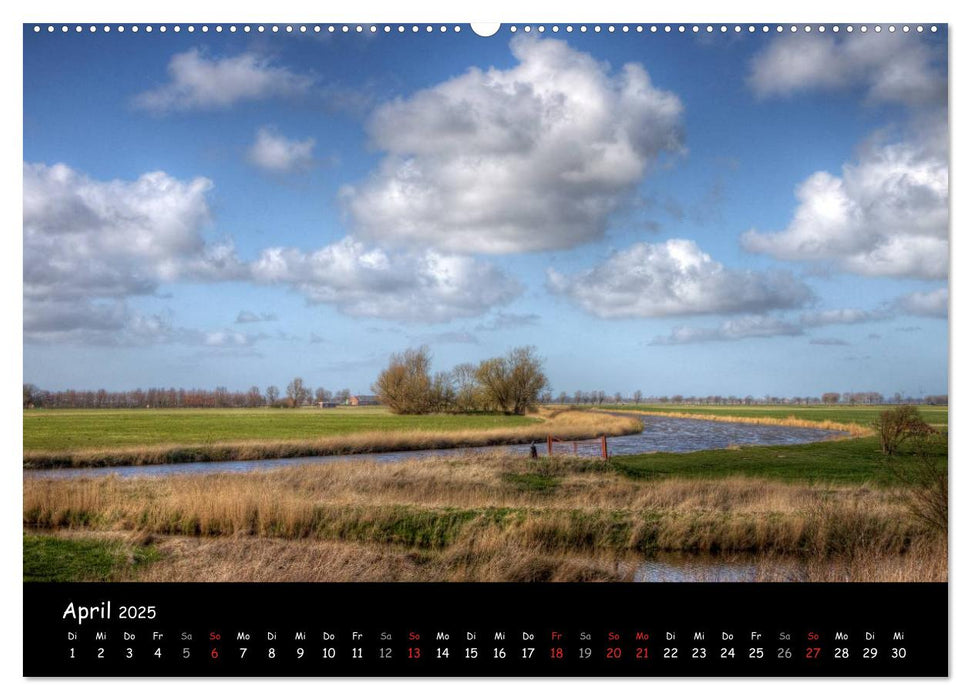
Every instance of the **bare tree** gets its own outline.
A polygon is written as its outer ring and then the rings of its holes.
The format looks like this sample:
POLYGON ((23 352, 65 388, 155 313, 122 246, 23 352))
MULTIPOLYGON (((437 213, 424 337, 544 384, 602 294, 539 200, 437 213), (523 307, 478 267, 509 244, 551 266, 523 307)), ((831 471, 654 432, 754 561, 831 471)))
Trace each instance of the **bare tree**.
POLYGON ((304 403, 308 395, 308 391, 305 387, 303 378, 295 377, 288 385, 286 391, 288 400, 291 407, 298 407, 304 403))
POLYGON ((433 376, 430 392, 430 406, 432 411, 443 412, 451 410, 454 406, 456 394, 456 390, 451 372, 438 372, 433 376))
POLYGON ((38 388, 34 385, 30 383, 23 383, 23 409, 33 408, 36 404, 36 397, 39 392, 38 388))
POLYGON ((643 398, 643 394, 641 390, 636 390, 633 394, 633 400, 635 404, 640 404, 643 398))
POLYGON ((507 413, 523 414, 537 404, 540 393, 548 387, 548 380, 543 371, 542 360, 537 356, 535 348, 527 346, 512 349, 506 357, 488 359, 481 363, 476 373, 476 378, 489 404, 507 413))
POLYGON ((260 391, 259 387, 254 385, 250 387, 247 393, 247 407, 258 407, 264 404, 262 393, 260 391))
POLYGON ((387 368, 380 373, 372 388, 382 403, 386 405, 395 413, 412 414, 425 413, 430 410, 432 381, 429 372, 432 358, 427 347, 423 346, 417 349, 408 349, 404 353, 392 355, 387 368))
POLYGON ((452 369, 452 382, 455 389, 455 408, 459 411, 471 412, 480 408, 481 399, 478 384, 476 380, 476 366, 471 363, 462 363, 452 369))
POLYGON ((279 397, 279 389, 274 385, 269 385, 266 390, 266 397, 268 405, 273 406, 277 401, 279 397))

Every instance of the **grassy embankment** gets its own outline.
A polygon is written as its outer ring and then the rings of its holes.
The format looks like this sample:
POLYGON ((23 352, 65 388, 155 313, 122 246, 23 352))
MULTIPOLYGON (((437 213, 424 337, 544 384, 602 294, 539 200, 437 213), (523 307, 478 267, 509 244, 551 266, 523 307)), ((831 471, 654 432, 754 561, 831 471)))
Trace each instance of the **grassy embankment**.
MULTIPOLYGON (((793 482, 848 484, 868 484, 885 487, 893 486, 894 481, 871 426, 885 407, 865 406, 860 407, 698 406, 627 405, 609 406, 603 410, 624 410, 628 412, 711 420, 735 421, 833 429, 848 432, 854 439, 830 441, 798 445, 769 447, 755 446, 679 454, 663 453, 614 457, 610 462, 619 470, 633 478, 659 478, 668 476, 717 478, 729 476, 747 476, 793 482)), ((947 407, 919 407, 922 418, 938 430, 946 431, 948 423, 947 407)), ((947 460, 946 445, 937 445, 937 458, 947 460)))
POLYGON ((94 467, 281 458, 509 444, 543 440, 550 431, 563 438, 576 439, 637 432, 642 428, 638 421, 580 411, 544 411, 532 416, 511 416, 496 414, 397 416, 382 408, 282 410, 260 409, 96 410, 32 411, 24 412, 24 468, 94 467))
MULTIPOLYGON (((654 454, 611 458, 610 462, 569 458, 532 460, 496 453, 387 464, 364 461, 239 474, 218 474, 125 480, 106 476, 68 480, 25 479, 24 524, 74 536, 121 542, 128 547, 156 546, 160 560, 117 576, 155 580, 615 580, 632 577, 636 562, 659 553, 716 553, 722 556, 757 555, 767 580, 776 577, 778 557, 798 561, 802 577, 811 580, 947 580, 946 541, 909 516, 901 489, 893 484, 874 438, 867 438, 785 447, 754 447, 683 454, 654 454)), ((905 466, 916 458, 907 452, 897 459, 905 466)))

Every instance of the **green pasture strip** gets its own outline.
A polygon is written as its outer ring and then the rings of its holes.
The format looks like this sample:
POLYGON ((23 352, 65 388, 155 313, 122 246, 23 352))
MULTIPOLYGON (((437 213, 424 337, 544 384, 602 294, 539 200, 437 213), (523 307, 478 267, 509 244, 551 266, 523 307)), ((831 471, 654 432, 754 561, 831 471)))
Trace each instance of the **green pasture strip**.
POLYGON ((65 450, 143 446, 163 444, 198 445, 220 442, 321 438, 373 431, 393 432, 474 430, 523 426, 535 422, 534 418, 496 414, 469 414, 395 415, 382 408, 290 409, 128 409, 32 410, 24 411, 23 446, 25 450, 65 450))

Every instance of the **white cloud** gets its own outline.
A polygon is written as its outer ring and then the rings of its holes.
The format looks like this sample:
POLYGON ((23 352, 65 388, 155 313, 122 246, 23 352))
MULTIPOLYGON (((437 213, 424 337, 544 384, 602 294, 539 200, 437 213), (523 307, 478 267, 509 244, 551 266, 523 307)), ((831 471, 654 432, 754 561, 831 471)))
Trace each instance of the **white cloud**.
POLYGON ((240 310, 235 321, 238 324, 257 323, 277 320, 277 315, 274 313, 266 312, 258 313, 246 310, 240 310))
POLYGON ((520 37, 509 44, 517 63, 511 69, 470 69, 460 76, 376 108, 367 126, 372 144, 386 154, 376 171, 364 183, 343 188, 341 196, 357 236, 398 245, 417 244, 455 252, 508 253, 568 248, 603 237, 610 215, 620 209, 662 153, 682 151, 681 102, 674 94, 656 88, 642 65, 630 63, 616 71, 560 41, 520 37))
POLYGON ((943 279, 948 275, 948 193, 949 185, 945 131, 923 135, 918 141, 868 145, 856 163, 845 164, 840 177, 820 170, 796 187, 797 206, 791 221, 783 231, 766 233, 750 230, 741 236, 742 245, 751 252, 764 253, 783 260, 812 261, 832 264, 838 270, 866 276, 880 276, 943 279))
POLYGON ((815 327, 831 325, 850 325, 876 321, 885 320, 892 317, 892 313, 887 309, 868 310, 852 308, 843 308, 809 312, 801 314, 800 321, 803 326, 810 327, 815 327))
POLYGON ((203 330, 174 326, 170 314, 144 314, 130 308, 125 301, 57 300, 25 302, 24 315, 24 340, 29 343, 98 346, 143 346, 170 343, 211 348, 248 347, 269 336, 261 333, 249 334, 225 329, 203 330))
POLYGON ((497 312, 491 319, 476 326, 475 330, 480 331, 493 331, 535 325, 540 321, 540 316, 533 313, 519 314, 515 313, 497 312))
POLYGON ((185 182, 161 172, 144 173, 135 181, 97 181, 64 165, 24 164, 23 224, 24 228, 24 292, 26 297, 73 298, 80 296, 116 297, 152 293, 159 282, 185 275, 206 278, 235 276, 239 271, 232 246, 226 243, 208 244, 201 234, 210 217, 206 196, 213 184, 202 176, 185 182))
POLYGON ((172 57, 168 65, 169 83, 137 95, 134 100, 135 107, 158 113, 199 109, 213 109, 226 108, 238 102, 298 95, 307 92, 314 82, 313 77, 294 73, 286 68, 274 65, 270 58, 249 52, 227 57, 208 57, 195 48, 172 57))
MULTIPOLYGON (((264 249, 250 264, 239 259, 231 241, 208 243, 201 234, 211 219, 206 197, 213 184, 203 177, 184 182, 161 172, 145 174, 133 181, 97 181, 64 165, 24 164, 24 334, 28 342, 63 342, 136 345, 152 342, 178 342, 226 346, 259 338, 227 330, 211 332, 174 328, 169 320, 129 309, 130 298, 156 294, 161 284, 185 281, 212 282, 231 280, 287 285, 301 292, 310 302, 331 304, 348 315, 430 322, 477 316, 518 296, 522 287, 495 267, 467 257, 432 252, 392 253, 347 238, 315 251, 275 248, 264 249)), ((240 312, 237 323, 252 322, 251 312, 240 312)), ((261 314, 258 320, 270 320, 271 315, 261 314)))
POLYGON ((254 343, 267 337, 265 334, 249 334, 236 331, 223 329, 219 330, 201 332, 201 340, 202 344, 208 347, 249 347, 254 343))
POLYGON ((273 129, 268 127, 263 127, 258 130, 255 141, 248 151, 248 158, 251 163, 265 170, 276 173, 285 173, 306 170, 312 166, 314 161, 313 152, 316 141, 312 138, 301 140, 291 140, 281 135, 273 129))
POLYGON ((439 333, 414 336, 410 336, 410 343, 424 345, 425 344, 434 346, 444 344, 478 344, 479 340, 474 334, 464 331, 448 331, 439 333))
POLYGON ((867 100, 874 102, 895 102, 909 104, 943 103, 947 94, 946 75, 941 67, 946 58, 942 51, 936 53, 927 42, 915 34, 878 34, 848 36, 838 39, 834 35, 814 33, 809 34, 783 35, 773 40, 765 50, 755 56, 750 66, 749 85, 760 96, 790 95, 803 90, 862 90, 867 100))
POLYGON ((293 248, 266 248, 250 266, 252 279, 261 283, 290 285, 312 303, 332 304, 347 315, 422 322, 441 322, 456 318, 478 316, 494 306, 506 303, 521 293, 521 286, 495 267, 464 256, 449 255, 431 251, 419 253, 395 253, 376 248, 368 248, 362 243, 349 237, 309 253, 293 248))
POLYGON ((812 298, 812 293, 806 285, 785 272, 760 272, 728 269, 701 250, 695 242, 681 239, 672 239, 658 244, 640 243, 615 253, 602 264, 573 276, 568 276, 551 269, 547 273, 547 285, 551 291, 568 296, 585 310, 603 318, 650 317, 728 313, 757 313, 769 310, 801 307, 812 298))
POLYGON ((108 346, 143 346, 155 344, 176 342, 195 345, 202 344, 204 335, 200 332, 173 326, 169 315, 157 314, 143 314, 131 309, 124 300, 58 299, 50 300, 25 297, 24 310, 24 340, 28 343, 108 346))
POLYGON ((928 292, 915 292, 899 297, 895 302, 895 307, 902 313, 918 316, 924 316, 940 318, 948 318, 948 290, 945 286, 928 292))
POLYGON ((796 336, 803 335, 804 331, 799 325, 771 316, 751 315, 724 321, 719 326, 705 328, 682 326, 675 327, 668 336, 658 336, 649 344, 654 345, 674 345, 710 342, 734 341, 752 338, 762 338, 780 336, 796 336))

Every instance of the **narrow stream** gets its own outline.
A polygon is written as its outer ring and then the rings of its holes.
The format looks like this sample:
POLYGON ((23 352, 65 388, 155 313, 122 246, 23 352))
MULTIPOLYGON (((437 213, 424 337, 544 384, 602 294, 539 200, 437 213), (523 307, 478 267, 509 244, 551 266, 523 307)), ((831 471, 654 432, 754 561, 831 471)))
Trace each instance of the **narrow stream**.
POLYGON ((685 555, 663 554, 646 561, 639 565, 634 575, 634 582, 717 582, 732 583, 761 581, 790 582, 805 580, 804 568, 798 559, 773 556, 737 555, 685 555))
MULTIPOLYGON (((840 435, 838 431, 783 426, 701 420, 637 414, 644 424, 644 430, 637 434, 608 438, 608 450, 611 455, 627 455, 657 452, 686 452, 746 445, 791 445, 831 439, 840 435)), ((322 456, 244 461, 208 462, 122 467, 23 470, 25 478, 61 478, 113 474, 124 477, 139 477, 189 473, 242 472, 311 464, 342 462, 365 459, 380 462, 502 450, 515 454, 528 454, 530 445, 420 450, 334 456, 322 456)), ((600 440, 576 441, 576 454, 583 456, 600 456, 600 440)), ((572 454, 574 442, 556 444, 556 453, 572 454)), ((541 454, 545 453, 546 445, 538 442, 537 447, 541 454)))

